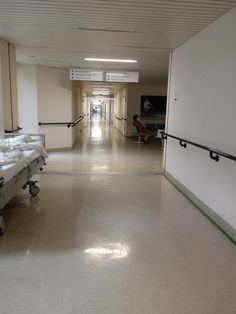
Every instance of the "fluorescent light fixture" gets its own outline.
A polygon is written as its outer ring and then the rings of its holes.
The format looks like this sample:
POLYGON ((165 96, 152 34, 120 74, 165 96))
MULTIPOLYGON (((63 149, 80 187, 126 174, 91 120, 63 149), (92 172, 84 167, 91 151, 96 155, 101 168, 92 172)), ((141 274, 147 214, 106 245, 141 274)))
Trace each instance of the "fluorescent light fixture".
POLYGON ((95 88, 92 90, 92 94, 95 95, 109 95, 110 91, 109 93, 109 89, 101 88, 95 88))
POLYGON ((109 89, 107 88, 101 88, 97 87, 92 89, 94 90, 92 91, 109 91, 109 89))
POLYGON ((97 101, 92 101, 92 104, 95 105, 101 105, 101 104, 100 100, 95 100, 97 101))
POLYGON ((95 91, 91 93, 94 95, 109 95, 109 92, 99 91, 95 91))
POLYGON ((128 63, 135 63, 139 62, 137 60, 129 59, 116 59, 100 58, 84 58, 85 61, 106 62, 113 62, 128 63))

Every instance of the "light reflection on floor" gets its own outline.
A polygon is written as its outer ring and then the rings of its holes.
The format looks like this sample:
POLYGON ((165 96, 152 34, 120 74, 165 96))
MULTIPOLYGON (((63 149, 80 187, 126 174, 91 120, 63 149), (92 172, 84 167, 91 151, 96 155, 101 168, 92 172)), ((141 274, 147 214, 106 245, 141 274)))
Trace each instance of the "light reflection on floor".
POLYGON ((128 256, 129 250, 127 246, 120 243, 111 243, 105 245, 91 248, 87 249, 84 251, 85 253, 98 258, 103 258, 116 259, 123 258, 128 256))
POLYGON ((91 138, 94 139, 99 140, 97 139, 102 139, 102 123, 101 119, 102 120, 100 115, 96 115, 94 116, 93 116, 92 120, 92 124, 90 124, 90 126, 91 138))
POLYGON ((102 132, 101 127, 95 126, 93 126, 91 130, 91 137, 94 139, 101 139, 102 137, 102 132))

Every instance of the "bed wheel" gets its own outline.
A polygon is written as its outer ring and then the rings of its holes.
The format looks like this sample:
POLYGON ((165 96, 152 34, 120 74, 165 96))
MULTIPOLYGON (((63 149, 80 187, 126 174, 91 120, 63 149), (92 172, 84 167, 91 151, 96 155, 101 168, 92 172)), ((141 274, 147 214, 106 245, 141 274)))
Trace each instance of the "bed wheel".
POLYGON ((36 196, 39 192, 40 191, 39 187, 35 185, 31 185, 29 189, 29 191, 32 196, 36 196))
POLYGON ((5 234, 6 230, 6 226, 3 216, 1 216, 0 219, 0 236, 3 236, 5 234))

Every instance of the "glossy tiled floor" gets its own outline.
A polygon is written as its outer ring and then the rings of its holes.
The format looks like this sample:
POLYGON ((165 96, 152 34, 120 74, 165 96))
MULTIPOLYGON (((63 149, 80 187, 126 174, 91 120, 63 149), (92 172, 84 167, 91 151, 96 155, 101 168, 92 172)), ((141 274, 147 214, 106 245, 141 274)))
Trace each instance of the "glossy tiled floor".
POLYGON ((0 241, 0 314, 68 314, 117 314, 159 314, 236 313, 236 247, 210 223, 159 173, 162 158, 159 143, 154 141, 148 145, 133 144, 131 139, 126 141, 114 131, 95 122, 84 136, 84 140, 72 151, 52 153, 43 173, 39 177, 40 195, 30 199, 26 191, 21 192, 8 206, 7 223, 7 233, 0 241))

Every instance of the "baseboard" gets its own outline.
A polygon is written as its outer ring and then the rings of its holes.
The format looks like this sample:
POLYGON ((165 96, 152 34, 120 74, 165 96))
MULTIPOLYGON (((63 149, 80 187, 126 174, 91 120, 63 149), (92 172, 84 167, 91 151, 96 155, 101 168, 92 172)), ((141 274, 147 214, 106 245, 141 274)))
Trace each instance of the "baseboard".
POLYGON ((167 171, 163 171, 163 175, 185 196, 198 210, 226 236, 232 242, 236 245, 236 230, 230 225, 226 222, 216 213, 208 206, 204 203, 195 195, 167 171))

